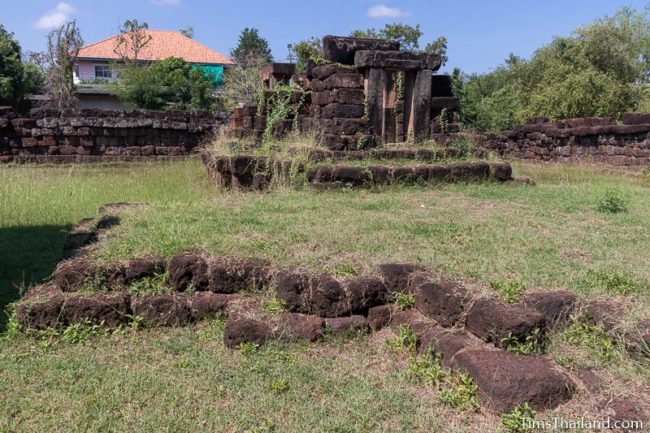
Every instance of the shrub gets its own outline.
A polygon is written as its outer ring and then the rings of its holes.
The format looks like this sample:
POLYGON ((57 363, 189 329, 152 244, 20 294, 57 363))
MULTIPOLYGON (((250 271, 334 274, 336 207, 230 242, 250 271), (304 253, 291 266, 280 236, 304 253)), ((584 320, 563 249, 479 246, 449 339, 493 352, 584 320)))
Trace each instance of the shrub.
POLYGON ((119 82, 113 85, 120 99, 129 104, 138 108, 149 109, 202 109, 207 110, 215 108, 213 93, 215 77, 211 74, 207 74, 201 69, 191 65, 180 58, 171 57, 164 60, 144 66, 135 62, 129 63, 121 73, 119 82))
POLYGON ((611 190, 606 192, 604 196, 600 200, 597 206, 597 211, 604 213, 610 213, 614 214, 626 212, 628 211, 627 201, 618 190, 611 190))

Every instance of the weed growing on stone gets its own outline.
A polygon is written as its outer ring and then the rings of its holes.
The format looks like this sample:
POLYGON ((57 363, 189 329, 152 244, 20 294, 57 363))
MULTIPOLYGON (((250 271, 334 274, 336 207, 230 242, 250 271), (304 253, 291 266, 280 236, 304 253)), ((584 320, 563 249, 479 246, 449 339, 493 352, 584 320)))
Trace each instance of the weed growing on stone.
POLYGON ((621 359, 621 354, 616 345, 602 327, 591 324, 588 317, 582 316, 573 316, 571 319, 571 325, 563 332, 567 342, 571 344, 583 347, 598 358, 597 359, 606 364, 611 364, 621 359))
POLYGON ((477 396, 478 388, 474 383, 471 377, 466 374, 457 374, 453 373, 448 376, 443 389, 439 393, 437 398, 440 403, 462 410, 477 408, 479 405, 477 396))
POLYGON ((417 344, 417 336, 413 329, 406 325, 399 325, 397 330, 397 334, 395 338, 386 341, 386 345, 394 351, 398 351, 405 350, 409 352, 414 352, 416 348, 417 344))
POLYGON ((136 296, 169 294, 173 293, 173 289, 166 285, 167 273, 160 273, 149 277, 146 277, 136 281, 131 285, 129 290, 131 295, 136 296))
POLYGON ((396 292, 392 294, 394 302, 398 309, 402 310, 402 311, 407 309, 411 307, 415 304, 415 295, 411 293, 404 293, 396 292))
POLYGON ((518 302, 523 294, 526 290, 526 286, 521 280, 510 281, 498 280, 494 280, 490 282, 491 288, 495 290, 500 297, 506 302, 510 303, 514 303, 518 302))
POLYGON ((276 297, 272 297, 272 298, 266 301, 262 305, 262 309, 264 313, 272 315, 276 315, 281 314, 287 311, 287 304, 282 300, 276 297))
POLYGON ((431 387, 438 387, 445 377, 445 373, 441 365, 439 356, 435 356, 431 351, 427 351, 425 354, 410 358, 407 369, 404 373, 404 377, 410 382, 416 384, 431 387))
POLYGON ((518 338, 509 333, 506 337, 501 340, 501 346, 512 353, 523 355, 528 355, 542 353, 544 349, 544 339, 538 327, 532 333, 526 336, 523 342, 518 338))
POLYGON ((524 403, 517 406, 509 412, 501 414, 502 425, 508 433, 528 433, 532 431, 532 422, 535 418, 535 412, 528 403, 524 403))

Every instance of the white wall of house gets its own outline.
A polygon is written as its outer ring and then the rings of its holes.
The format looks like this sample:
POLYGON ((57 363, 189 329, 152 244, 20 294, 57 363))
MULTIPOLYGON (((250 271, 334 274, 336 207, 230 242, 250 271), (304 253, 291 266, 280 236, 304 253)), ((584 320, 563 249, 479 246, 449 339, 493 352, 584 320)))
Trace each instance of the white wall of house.
POLYGON ((109 62, 93 61, 79 61, 75 64, 74 71, 74 84, 89 83, 98 80, 109 82, 115 81, 117 77, 117 71, 114 70, 109 62))

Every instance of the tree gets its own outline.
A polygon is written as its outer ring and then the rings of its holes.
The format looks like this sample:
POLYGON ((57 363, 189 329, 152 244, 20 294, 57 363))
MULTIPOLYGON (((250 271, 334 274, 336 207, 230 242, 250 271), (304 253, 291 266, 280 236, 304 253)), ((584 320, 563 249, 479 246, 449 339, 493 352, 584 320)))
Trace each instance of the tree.
POLYGON ((49 33, 47 37, 47 51, 34 55, 45 74, 45 79, 47 86, 53 97, 53 105, 59 109, 72 107, 76 99, 74 94, 73 69, 79 51, 83 44, 83 40, 75 21, 71 21, 63 24, 58 28, 49 33))
POLYGON ((20 108, 22 102, 25 95, 39 91, 43 85, 43 76, 34 64, 23 62, 21 55, 21 48, 18 42, 14 39, 13 34, 9 32, 0 24, 0 105, 9 105, 17 109, 20 108))
POLYGON ((125 62, 133 61, 137 63, 141 51, 149 44, 152 39, 151 34, 147 31, 149 27, 146 22, 141 23, 136 19, 126 20, 119 30, 119 35, 116 40, 116 45, 113 51, 125 62))
POLYGON ((446 37, 440 36, 435 40, 426 45, 425 51, 433 54, 440 55, 442 64, 443 67, 447 63, 448 59, 447 52, 447 44, 448 42, 446 37))
POLYGON ((419 49, 419 41, 422 35, 419 23, 415 27, 405 24, 395 23, 393 24, 386 24, 384 28, 378 30, 374 28, 370 28, 366 30, 354 30, 350 33, 352 37, 382 39, 400 42, 401 49, 409 51, 414 51, 419 49))
POLYGON ((623 112, 645 109, 650 106, 650 24, 647 11, 638 13, 626 7, 611 17, 606 17, 576 30, 568 37, 557 37, 549 44, 538 49, 530 59, 526 60, 512 55, 500 66, 490 73, 467 76, 459 74, 457 88, 463 90, 458 95, 461 99, 461 119, 467 124, 486 130, 498 130, 523 122, 530 117, 545 116, 553 120, 563 118, 591 116, 621 116, 623 112))
POLYGON ((171 57, 161 61, 135 68, 127 68, 122 72, 120 81, 114 85, 121 100, 138 108, 149 109, 214 109, 213 86, 214 77, 208 75, 200 68, 194 67, 180 58, 171 57))
POLYGON ((242 104, 253 103, 257 102, 264 88, 264 84, 260 75, 260 70, 264 65, 268 63, 268 57, 255 52, 251 52, 247 57, 225 71, 225 91, 223 97, 224 105, 226 109, 231 110, 242 104))
POLYGON ((244 28, 239 37, 237 47, 231 51, 231 55, 235 62, 245 67, 248 66, 246 62, 252 59, 258 60, 263 59, 267 63, 271 62, 273 59, 268 41, 260 36, 258 30, 254 28, 244 28))
POLYGON ((293 50, 296 55, 296 70, 299 72, 305 70, 308 62, 311 61, 317 64, 324 62, 323 52, 321 39, 313 37, 309 39, 301 41, 293 45, 293 50))

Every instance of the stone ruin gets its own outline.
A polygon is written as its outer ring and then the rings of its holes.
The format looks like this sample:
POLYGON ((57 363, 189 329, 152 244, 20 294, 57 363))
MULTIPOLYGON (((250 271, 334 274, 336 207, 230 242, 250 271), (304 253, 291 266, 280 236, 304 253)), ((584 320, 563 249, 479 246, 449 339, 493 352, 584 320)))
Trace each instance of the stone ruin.
POLYGON ((295 74, 295 64, 271 63, 260 71, 266 87, 262 105, 251 104, 236 109, 231 119, 231 134, 237 138, 249 137, 259 141, 269 131, 276 137, 281 137, 295 129, 302 132, 315 130, 320 133, 326 146, 332 150, 361 149, 374 147, 382 144, 433 139, 443 143, 449 141, 448 133, 459 132, 458 118, 459 99, 453 95, 451 78, 447 75, 433 75, 441 67, 441 59, 439 55, 401 51, 399 42, 371 39, 325 36, 323 40, 324 64, 309 63, 305 72, 295 74), (279 83, 294 83, 295 89, 290 99, 295 108, 292 113, 270 125, 269 103, 279 83))

